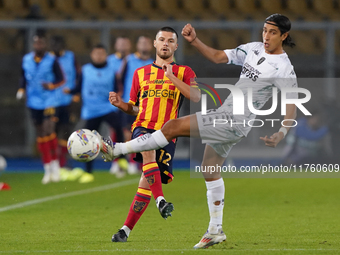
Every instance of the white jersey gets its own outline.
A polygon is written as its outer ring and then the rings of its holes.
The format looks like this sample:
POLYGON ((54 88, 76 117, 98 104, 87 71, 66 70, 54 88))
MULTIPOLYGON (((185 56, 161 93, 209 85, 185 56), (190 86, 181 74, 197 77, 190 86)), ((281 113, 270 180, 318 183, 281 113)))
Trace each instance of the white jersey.
MULTIPOLYGON (((248 88, 252 87, 252 101, 255 109, 261 109, 266 102, 272 97, 272 89, 275 85, 280 91, 282 87, 291 88, 297 87, 297 82, 295 73, 287 54, 286 53, 278 54, 268 54, 266 53, 262 42, 253 42, 251 43, 243 44, 234 49, 224 51, 229 60, 228 64, 242 65, 242 70, 240 76, 240 80, 234 85, 243 91, 244 97, 244 115, 233 115, 232 117, 234 122, 241 122, 255 119, 256 115, 250 112, 247 101, 248 95, 248 88)), ((217 111, 224 111, 231 115, 233 110, 233 103, 232 96, 231 94, 217 111)), ((247 135, 251 128, 247 125, 236 125, 237 129, 244 135, 247 135)), ((287 98, 294 99, 298 97, 296 93, 287 93, 287 98)))

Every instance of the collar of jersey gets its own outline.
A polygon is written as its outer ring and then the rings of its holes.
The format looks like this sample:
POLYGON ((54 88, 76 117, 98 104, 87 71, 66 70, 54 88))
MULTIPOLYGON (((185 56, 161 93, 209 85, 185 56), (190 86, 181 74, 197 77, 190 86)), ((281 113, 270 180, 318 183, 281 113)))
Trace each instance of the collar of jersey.
POLYGON ((118 52, 115 53, 116 58, 121 59, 122 59, 122 54, 118 52))
MULTIPOLYGON (((162 67, 156 64, 155 61, 154 61, 152 65, 154 67, 159 68, 157 69, 162 69, 162 67)), ((174 61, 169 64, 174 65, 176 64, 176 63, 174 61)))
POLYGON ((134 53, 135 57, 140 59, 141 55, 139 52, 136 52, 134 53))
POLYGON ((47 52, 45 52, 45 54, 41 57, 37 57, 33 51, 34 55, 33 58, 34 56, 34 60, 36 63, 40 63, 45 56, 46 56, 47 52))

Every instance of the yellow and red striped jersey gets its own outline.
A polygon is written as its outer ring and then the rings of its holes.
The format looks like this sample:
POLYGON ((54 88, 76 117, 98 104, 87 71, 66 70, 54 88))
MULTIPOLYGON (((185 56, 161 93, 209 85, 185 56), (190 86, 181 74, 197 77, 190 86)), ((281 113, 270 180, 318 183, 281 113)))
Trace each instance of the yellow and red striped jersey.
MULTIPOLYGON (((161 67, 154 63, 137 69, 134 73, 130 95, 130 99, 129 102, 135 105, 139 103, 139 111, 135 121, 130 129, 141 126, 150 129, 159 130, 168 120, 177 118, 180 105, 183 99, 183 96, 178 89, 165 75, 165 73, 161 67)), ((178 65, 173 62, 171 64, 174 75, 189 86, 192 85, 196 85, 194 79, 196 76, 194 72, 190 67, 182 65, 178 65)))

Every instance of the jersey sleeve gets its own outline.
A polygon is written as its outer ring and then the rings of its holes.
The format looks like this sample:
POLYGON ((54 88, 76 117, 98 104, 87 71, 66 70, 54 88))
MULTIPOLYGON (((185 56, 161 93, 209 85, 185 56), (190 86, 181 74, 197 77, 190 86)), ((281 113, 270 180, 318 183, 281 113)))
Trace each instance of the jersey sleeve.
POLYGON ((244 44, 240 45, 234 49, 228 49, 224 50, 224 51, 228 58, 228 63, 226 64, 231 64, 238 65, 242 66, 244 63, 249 50, 253 45, 253 43, 246 43, 248 44, 244 44))
POLYGON ((186 67, 186 68, 184 72, 183 78, 183 82, 189 85, 189 86, 196 85, 195 78, 196 80, 196 75, 194 71, 189 67, 186 67))
MULTIPOLYGON (((296 74, 295 74, 293 66, 291 66, 281 75, 279 75, 279 78, 276 78, 275 85, 281 90, 284 88, 297 88, 298 86, 296 74)), ((298 97, 298 93, 296 92, 289 92, 286 94, 286 98, 289 99, 297 99, 298 97)))
POLYGON ((137 70, 134 73, 133 77, 131 90, 130 93, 130 98, 129 103, 131 103, 135 106, 138 100, 138 93, 140 89, 139 78, 137 70))

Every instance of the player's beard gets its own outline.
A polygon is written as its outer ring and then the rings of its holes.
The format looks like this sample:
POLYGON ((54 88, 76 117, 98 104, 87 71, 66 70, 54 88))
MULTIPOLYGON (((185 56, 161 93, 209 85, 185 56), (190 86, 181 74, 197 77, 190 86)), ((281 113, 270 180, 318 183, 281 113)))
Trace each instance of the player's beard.
POLYGON ((171 57, 172 55, 173 54, 169 51, 166 52, 166 54, 162 54, 162 51, 158 51, 160 52, 157 52, 157 54, 161 59, 165 60, 171 57))

